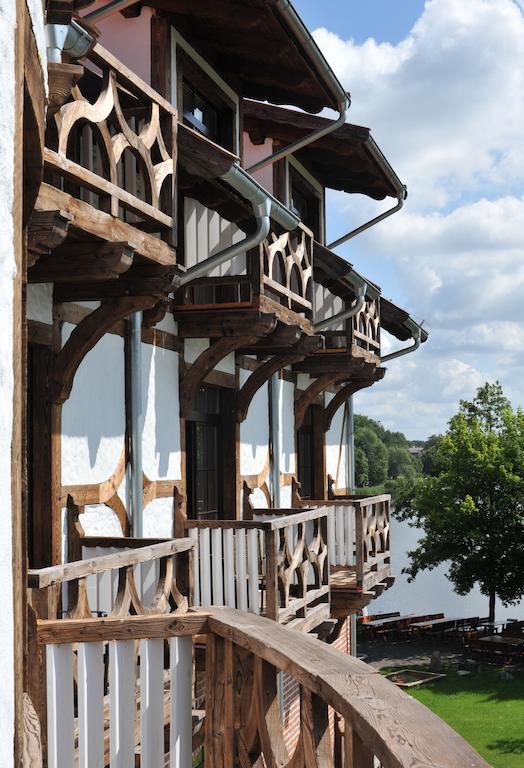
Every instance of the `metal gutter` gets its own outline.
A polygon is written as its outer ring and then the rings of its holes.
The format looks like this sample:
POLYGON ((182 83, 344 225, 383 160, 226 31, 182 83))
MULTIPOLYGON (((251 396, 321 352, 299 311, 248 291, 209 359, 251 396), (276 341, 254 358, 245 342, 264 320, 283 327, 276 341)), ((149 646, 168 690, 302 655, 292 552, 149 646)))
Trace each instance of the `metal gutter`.
POLYGON ((131 5, 136 4, 137 0, 112 0, 112 1, 85 15, 83 18, 90 21, 100 21, 115 12, 123 10, 131 5))
POLYGON ((248 236, 243 240, 228 247, 216 254, 189 268, 185 273, 174 276, 171 288, 176 289, 192 281, 209 273, 209 271, 260 244, 269 235, 272 219, 287 231, 292 231, 298 227, 300 219, 269 193, 243 169, 237 163, 233 163, 228 171, 220 177, 225 182, 251 204, 257 223, 256 233, 248 236))
POLYGON ((401 197, 399 195, 397 204, 392 208, 375 217, 364 224, 359 226, 330 244, 327 247, 331 249, 337 247, 382 221, 403 208, 405 197, 404 192, 401 197))
POLYGON ((411 353, 415 351, 419 348, 420 344, 427 340, 428 336, 427 332, 423 328, 410 318, 409 318, 404 322, 404 326, 410 331, 414 343, 410 346, 384 356, 381 359, 381 364, 411 353))
POLYGON ((249 167, 248 171, 252 173, 289 155, 329 134, 345 123, 351 101, 350 97, 334 74, 311 34, 289 0, 277 0, 274 6, 286 24, 299 40, 301 44, 315 63, 320 72, 321 79, 332 95, 339 111, 339 116, 336 120, 272 154, 249 167))

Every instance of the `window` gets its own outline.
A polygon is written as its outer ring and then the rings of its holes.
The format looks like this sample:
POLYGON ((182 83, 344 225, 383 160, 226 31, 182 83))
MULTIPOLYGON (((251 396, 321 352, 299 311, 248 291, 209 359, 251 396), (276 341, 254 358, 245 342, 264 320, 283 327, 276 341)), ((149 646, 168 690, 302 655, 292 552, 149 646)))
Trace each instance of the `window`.
POLYGON ((184 81, 183 88, 183 114, 185 123, 190 125, 211 140, 218 142, 220 137, 220 130, 221 122, 220 115, 217 109, 190 84, 184 81))
POLYGON ((316 189, 294 168, 290 166, 290 206, 293 212, 301 219, 302 223, 312 231, 316 240, 322 243, 322 195, 320 191, 316 189))
POLYGON ((235 124, 236 106, 215 80, 195 63, 191 57, 179 49, 177 54, 178 88, 178 104, 182 104, 182 109, 184 124, 193 128, 210 140, 231 151, 235 151, 235 124))

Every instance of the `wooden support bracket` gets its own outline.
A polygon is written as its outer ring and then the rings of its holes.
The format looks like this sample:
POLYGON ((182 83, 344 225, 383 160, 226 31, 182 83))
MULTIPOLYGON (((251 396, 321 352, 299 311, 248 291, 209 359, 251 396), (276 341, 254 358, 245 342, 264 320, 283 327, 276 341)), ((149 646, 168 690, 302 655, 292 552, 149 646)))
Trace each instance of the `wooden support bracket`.
POLYGON ((180 411, 182 418, 186 418, 191 411, 198 390, 205 378, 224 357, 242 347, 255 343, 258 337, 255 331, 241 336, 226 336, 214 342, 205 350, 201 353, 184 375, 180 384, 180 411))
POLYGON ((327 432, 330 428, 335 414, 347 399, 361 389, 369 387, 374 383, 374 379, 366 380, 353 381, 340 389, 327 406, 324 411, 324 431, 327 432))
POLYGON ((322 340, 320 336, 304 336, 289 352, 282 354, 275 355, 265 362, 260 365, 250 376, 239 392, 237 402, 237 421, 241 422, 246 419, 249 406, 257 391, 268 381, 271 376, 279 370, 285 367, 301 360, 319 348, 322 340))
POLYGON ((137 311, 149 308, 157 301, 158 297, 144 296, 136 296, 114 299, 104 303, 81 321, 72 332, 67 342, 55 358, 54 369, 54 378, 55 386, 54 399, 57 404, 63 403, 69 397, 76 372, 81 362, 87 354, 113 325, 137 311))
POLYGON ((330 386, 336 383, 340 380, 341 376, 329 373, 315 379, 302 393, 298 398, 295 404, 295 417, 296 429, 300 429, 302 425, 308 408, 321 393, 330 386))
POLYGON ((56 248, 63 243, 67 236, 69 227, 73 217, 65 211, 59 210, 34 210, 28 223, 27 235, 28 267, 32 267, 41 256, 49 254, 52 249, 56 248))
POLYGON ((62 246, 53 252, 52 255, 43 259, 30 270, 28 277, 31 283, 51 282, 68 283, 84 282, 88 280, 101 281, 116 279, 133 265, 134 247, 126 242, 90 242, 88 243, 72 243, 62 246))

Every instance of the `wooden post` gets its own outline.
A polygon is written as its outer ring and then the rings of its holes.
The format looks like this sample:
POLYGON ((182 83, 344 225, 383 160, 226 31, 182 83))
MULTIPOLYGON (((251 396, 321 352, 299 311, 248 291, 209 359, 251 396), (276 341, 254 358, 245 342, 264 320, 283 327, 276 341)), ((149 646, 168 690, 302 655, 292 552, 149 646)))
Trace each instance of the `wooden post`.
POLYGON ((278 577, 277 552, 277 541, 278 531, 270 530, 264 531, 265 541, 265 564, 266 604, 266 616, 271 619, 278 621, 279 604, 278 577))
POLYGON ((363 550, 364 544, 363 538, 364 534, 363 529, 363 509, 359 501, 355 501, 355 530, 356 552, 356 575, 357 585, 361 586, 363 582, 364 570, 364 554, 363 550))
POLYGON ((205 733, 205 768, 231 768, 235 763, 234 757, 233 706, 233 646, 231 641, 210 634, 207 641, 206 658, 206 687, 205 702, 206 710, 205 733))
POLYGON ((345 764, 344 768, 374 768, 374 756, 371 750, 364 743, 356 732, 352 728, 347 720, 345 723, 344 741, 345 753, 345 764))

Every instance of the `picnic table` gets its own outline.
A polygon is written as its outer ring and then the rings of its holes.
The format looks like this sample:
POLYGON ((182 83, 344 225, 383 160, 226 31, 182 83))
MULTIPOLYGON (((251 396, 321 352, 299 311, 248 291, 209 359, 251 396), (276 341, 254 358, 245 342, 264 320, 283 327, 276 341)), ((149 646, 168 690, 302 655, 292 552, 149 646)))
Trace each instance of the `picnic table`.
POLYGON ((413 614, 402 616, 398 616, 384 619, 380 619, 367 622, 363 626, 375 629, 387 627, 406 620, 411 618, 415 615, 413 614))
POLYGON ((485 636, 478 639, 479 642, 501 650, 507 649, 511 647, 517 650, 524 647, 524 638, 500 635, 499 634, 489 636, 485 636))
POLYGON ((451 625, 455 627, 456 622, 461 620, 457 618, 451 618, 445 617, 442 618, 418 622, 413 622, 410 626, 417 629, 431 629, 436 626, 437 627, 444 628, 444 626, 451 625))

